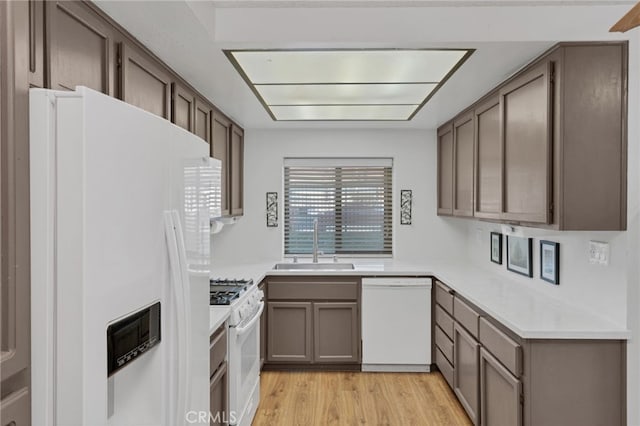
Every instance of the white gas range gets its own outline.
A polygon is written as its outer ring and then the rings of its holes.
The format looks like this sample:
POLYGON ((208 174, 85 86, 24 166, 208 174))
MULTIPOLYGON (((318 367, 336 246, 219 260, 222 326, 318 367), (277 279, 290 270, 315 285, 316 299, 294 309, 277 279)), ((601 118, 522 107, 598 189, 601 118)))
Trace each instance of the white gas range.
POLYGON ((260 373, 260 317, 264 309, 263 293, 252 280, 220 279, 212 279, 210 283, 210 303, 212 307, 219 306, 230 309, 228 346, 229 408, 229 417, 231 426, 249 426, 254 418, 259 403, 260 373))

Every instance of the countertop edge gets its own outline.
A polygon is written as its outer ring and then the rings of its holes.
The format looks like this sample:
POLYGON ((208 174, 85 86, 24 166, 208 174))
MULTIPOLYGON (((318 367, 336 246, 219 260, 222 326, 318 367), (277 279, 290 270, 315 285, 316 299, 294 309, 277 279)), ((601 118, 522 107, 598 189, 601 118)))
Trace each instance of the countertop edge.
MULTIPOLYGON (((611 325, 611 329, 589 330, 577 330, 523 329, 504 316, 496 312, 484 303, 480 302, 456 285, 456 280, 448 277, 446 273, 442 274, 437 273, 435 268, 426 268, 398 267, 398 269, 386 270, 366 269, 366 265, 350 270, 275 270, 258 263, 252 266, 258 274, 253 275, 254 282, 258 284, 266 278, 274 276, 319 276, 323 275, 371 277, 376 276, 422 276, 435 278, 444 283, 461 296, 482 310, 516 334, 522 338, 531 340, 540 339, 563 340, 630 340, 631 332, 623 327, 615 328, 615 324, 609 320, 587 311, 583 312, 594 318, 598 318, 605 325, 611 325)), ((231 269, 247 267, 252 265, 237 265, 231 269)), ((564 303, 560 301, 554 300, 555 303, 564 303)))
POLYGON ((210 321, 209 326, 209 336, 213 333, 229 318, 230 314, 230 308, 226 306, 225 307, 215 306, 216 307, 210 306, 209 309, 209 317, 210 321))

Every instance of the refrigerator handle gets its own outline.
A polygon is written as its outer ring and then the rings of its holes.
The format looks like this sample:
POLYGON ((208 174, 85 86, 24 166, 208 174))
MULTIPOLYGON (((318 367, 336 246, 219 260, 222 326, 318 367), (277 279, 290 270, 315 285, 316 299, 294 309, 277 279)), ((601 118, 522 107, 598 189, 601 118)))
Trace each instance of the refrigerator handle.
POLYGON ((177 334, 177 392, 175 418, 176 425, 184 424, 184 417, 186 409, 186 367, 187 361, 185 351, 187 346, 186 339, 186 316, 183 287, 182 282, 182 274, 178 244, 176 233, 176 226, 172 212, 168 211, 164 212, 165 220, 165 232, 166 236, 172 280, 171 286, 173 293, 176 308, 177 334))
POLYGON ((187 382, 191 377, 191 357, 192 337, 191 328, 192 330, 191 311, 191 298, 190 281, 188 271, 188 263, 184 233, 181 224, 182 224, 177 210, 173 210, 172 213, 178 251, 178 258, 180 262, 181 286, 181 290, 183 295, 185 318, 185 327, 184 332, 186 343, 184 348, 185 364, 185 377, 186 391, 184 396, 185 404, 187 410, 186 404, 191 400, 191 386, 187 382))

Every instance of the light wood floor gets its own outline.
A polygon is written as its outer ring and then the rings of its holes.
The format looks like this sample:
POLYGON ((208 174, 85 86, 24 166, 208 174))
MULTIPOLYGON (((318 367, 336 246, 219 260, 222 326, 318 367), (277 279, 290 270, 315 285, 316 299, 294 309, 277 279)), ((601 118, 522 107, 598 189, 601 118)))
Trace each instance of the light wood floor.
POLYGON ((319 425, 400 425, 439 426, 472 425, 463 409, 440 373, 371 373, 349 372, 263 372, 261 374, 261 401, 252 426, 319 425))

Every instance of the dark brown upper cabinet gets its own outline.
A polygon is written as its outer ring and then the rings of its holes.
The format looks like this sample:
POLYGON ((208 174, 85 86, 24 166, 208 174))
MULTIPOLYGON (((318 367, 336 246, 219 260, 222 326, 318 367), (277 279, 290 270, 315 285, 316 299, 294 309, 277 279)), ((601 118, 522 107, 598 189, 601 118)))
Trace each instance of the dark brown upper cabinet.
POLYGON ((230 151, 231 121, 217 111, 214 111, 212 117, 212 130, 211 157, 221 160, 222 166, 222 175, 221 179, 222 197, 221 207, 223 216, 229 216, 230 214, 229 172, 230 158, 230 151))
POLYGON ((442 126, 438 129, 437 140, 438 159, 437 160, 438 186, 438 200, 437 207, 439 215, 453 215, 453 175, 454 171, 453 156, 454 145, 453 140, 453 126, 451 122, 442 126))
MULTIPOLYGON (((113 30, 94 12, 78 2, 62 2, 52 1, 46 3, 46 51, 48 55, 48 72, 47 79, 49 88, 60 90, 74 90, 77 85, 85 86, 109 95, 115 94, 110 84, 114 58, 113 45, 113 30)), ((34 49, 33 65, 37 67, 38 50, 35 44, 34 49)), ((35 9, 33 19, 37 19, 37 9, 35 9)), ((37 30, 33 30, 33 36, 37 38, 37 30)))
POLYGON ((197 97, 195 102, 194 125, 194 133, 201 138, 211 144, 211 131, 212 107, 208 103, 204 101, 197 97))
POLYGON ((500 117, 499 96, 494 96, 477 107, 474 112, 475 120, 476 149, 475 176, 475 191, 474 216, 480 218, 499 219, 502 211, 502 147, 500 125, 500 117))
POLYGON ((453 202, 454 200, 453 212, 455 216, 465 216, 469 217, 473 216, 473 201, 474 193, 473 188, 474 176, 473 172, 474 154, 474 118, 472 113, 467 113, 454 121, 453 128, 453 192, 453 202))
POLYGON ((172 111, 171 109, 172 122, 186 130, 195 133, 195 118, 194 120, 196 99, 195 94, 177 83, 173 83, 172 86, 172 111))
POLYGON ((231 128, 230 151, 230 157, 231 163, 230 172, 231 216, 239 216, 243 215, 243 179, 244 147, 244 131, 239 127, 233 124, 231 128))
POLYGON ((626 230, 627 154, 627 42, 584 42, 558 44, 438 130, 438 215, 466 215, 462 204, 469 197, 459 180, 468 178, 466 172, 460 169, 467 159, 460 156, 457 132, 462 132, 457 123, 465 123, 470 109, 475 119, 475 159, 471 167, 474 178, 473 213, 475 217, 513 224, 562 230, 626 230), (456 123, 451 137, 451 122, 456 123), (453 155, 453 165, 449 165, 453 155))
POLYGON ((546 61, 515 79, 500 90, 500 101, 504 155, 504 192, 503 219, 521 222, 549 223, 551 218, 551 142, 552 98, 551 77, 553 63, 546 61))
POLYGON ((171 75, 157 63, 137 49, 123 42, 120 46, 120 95, 122 100, 166 119, 170 119, 171 75))

